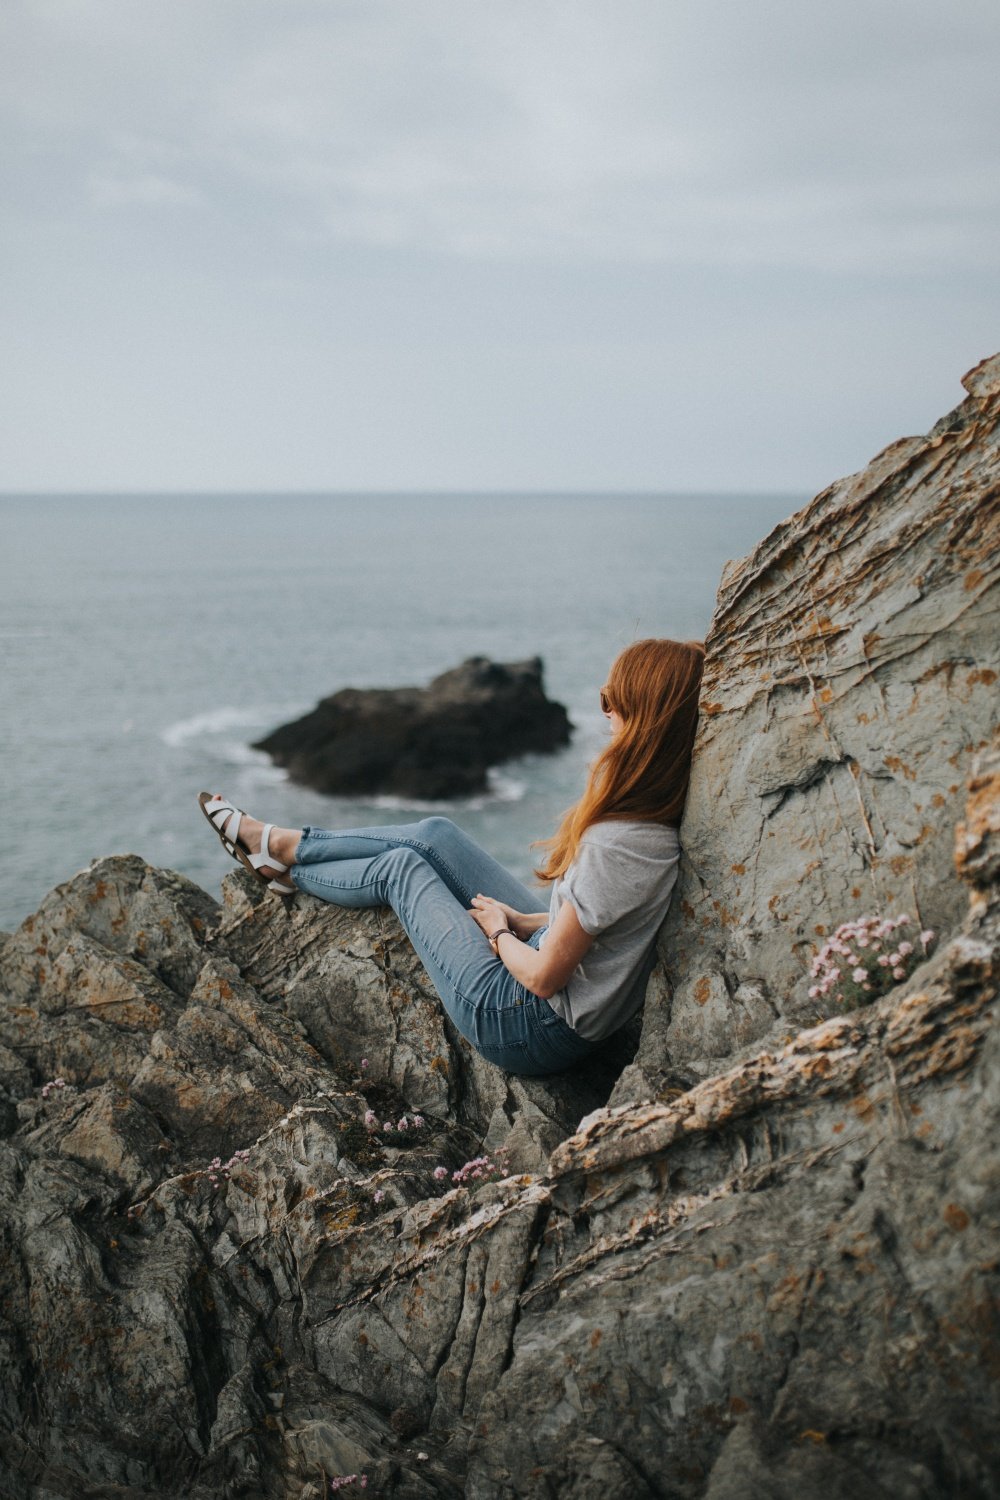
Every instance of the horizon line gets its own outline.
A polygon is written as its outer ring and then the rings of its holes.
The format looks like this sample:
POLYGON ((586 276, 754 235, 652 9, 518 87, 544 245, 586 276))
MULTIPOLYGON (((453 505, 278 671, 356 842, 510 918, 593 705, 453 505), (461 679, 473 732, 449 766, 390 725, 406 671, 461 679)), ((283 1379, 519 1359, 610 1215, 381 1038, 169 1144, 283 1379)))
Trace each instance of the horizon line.
POLYGON ((812 493, 808 489, 757 487, 750 489, 699 488, 687 487, 676 489, 632 488, 596 489, 491 487, 478 489, 470 487, 422 488, 394 488, 296 489, 287 490, 271 488, 249 489, 234 488, 218 489, 178 488, 150 489, 93 488, 77 489, 0 489, 0 499, 27 498, 236 498, 273 497, 302 498, 447 497, 494 498, 500 496, 533 498, 612 497, 702 497, 706 496, 781 497, 812 493))

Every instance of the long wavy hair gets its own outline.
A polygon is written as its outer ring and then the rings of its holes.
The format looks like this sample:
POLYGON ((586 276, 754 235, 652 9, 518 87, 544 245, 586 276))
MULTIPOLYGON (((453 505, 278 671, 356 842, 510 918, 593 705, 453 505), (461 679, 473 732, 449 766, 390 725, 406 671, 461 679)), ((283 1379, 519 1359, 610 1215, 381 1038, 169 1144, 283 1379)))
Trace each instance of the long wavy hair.
POLYGON ((538 843, 549 851, 543 866, 535 871, 539 879, 549 882, 562 876, 575 858, 585 829, 600 821, 629 819, 676 825, 680 820, 687 792, 698 713, 698 701, 705 655, 702 642, 646 638, 627 647, 612 664, 605 688, 606 702, 623 719, 622 727, 592 765, 582 798, 566 812, 554 836, 538 843))

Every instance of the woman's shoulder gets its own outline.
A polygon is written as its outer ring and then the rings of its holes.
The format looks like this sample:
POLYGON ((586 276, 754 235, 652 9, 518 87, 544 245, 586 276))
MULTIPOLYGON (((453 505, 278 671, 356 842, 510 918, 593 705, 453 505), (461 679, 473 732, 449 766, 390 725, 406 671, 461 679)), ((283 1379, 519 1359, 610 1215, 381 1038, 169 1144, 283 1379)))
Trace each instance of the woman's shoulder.
POLYGON ((593 847, 620 850, 654 858, 669 857, 680 849, 677 825, 653 823, 647 820, 605 819, 588 826, 581 838, 581 843, 593 847))

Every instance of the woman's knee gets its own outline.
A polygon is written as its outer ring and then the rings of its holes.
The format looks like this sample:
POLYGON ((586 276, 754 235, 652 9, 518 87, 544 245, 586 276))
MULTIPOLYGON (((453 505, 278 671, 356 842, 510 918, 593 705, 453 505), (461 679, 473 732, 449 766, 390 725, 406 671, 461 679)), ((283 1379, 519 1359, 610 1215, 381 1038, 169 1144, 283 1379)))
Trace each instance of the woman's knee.
POLYGON ((446 817, 438 815, 433 815, 420 821, 418 825, 419 835, 422 841, 432 848, 440 848, 448 845, 459 831, 453 821, 446 817))

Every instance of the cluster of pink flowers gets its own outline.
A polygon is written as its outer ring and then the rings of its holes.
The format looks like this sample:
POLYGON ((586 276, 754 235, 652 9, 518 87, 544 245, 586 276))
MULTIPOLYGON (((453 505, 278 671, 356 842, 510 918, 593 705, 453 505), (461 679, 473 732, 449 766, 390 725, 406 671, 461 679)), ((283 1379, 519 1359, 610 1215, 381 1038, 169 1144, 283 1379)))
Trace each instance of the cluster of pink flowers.
POLYGON ((214 1157, 207 1170, 212 1186, 218 1185, 219 1175, 229 1180, 232 1167, 242 1164, 248 1160, 251 1154, 248 1149, 240 1149, 235 1152, 227 1162, 223 1163, 220 1157, 214 1157))
POLYGON ((331 1492, 336 1491, 343 1487, 356 1483, 362 1488, 367 1487, 367 1475, 363 1474, 360 1477, 356 1474, 327 1477, 331 1492))
POLYGON ((41 1089, 41 1096, 46 1099, 52 1090, 61 1090, 67 1087, 73 1087, 72 1085, 68 1085, 65 1079, 60 1076, 44 1084, 41 1089))
POLYGON ((923 953, 917 956, 913 942, 898 936, 900 930, 911 926, 911 918, 905 913, 894 918, 862 917, 840 925, 813 960, 810 972, 816 982, 807 990, 811 999, 823 999, 830 995, 846 1010, 888 991, 892 984, 906 979, 920 956, 925 956, 936 934, 930 930, 920 931, 919 938, 923 953))
POLYGON ((364 1116, 365 1126, 369 1129, 380 1129, 385 1133, 404 1133, 410 1130, 419 1129, 425 1126, 426 1122, 425 1118, 420 1114, 408 1115, 404 1114, 396 1123, 390 1120, 380 1123, 377 1114, 369 1107, 364 1116))
POLYGON ((383 1189, 376 1189, 373 1194, 373 1201, 377 1204, 381 1202, 385 1197, 385 1193, 383 1189))
MULTIPOLYGON (((488 1154, 474 1158, 451 1173, 452 1181, 456 1184, 462 1184, 469 1181, 486 1180, 501 1176, 506 1170, 506 1152, 501 1148, 492 1159, 488 1154)), ((437 1167, 434 1172, 435 1178, 442 1169, 437 1167)))

